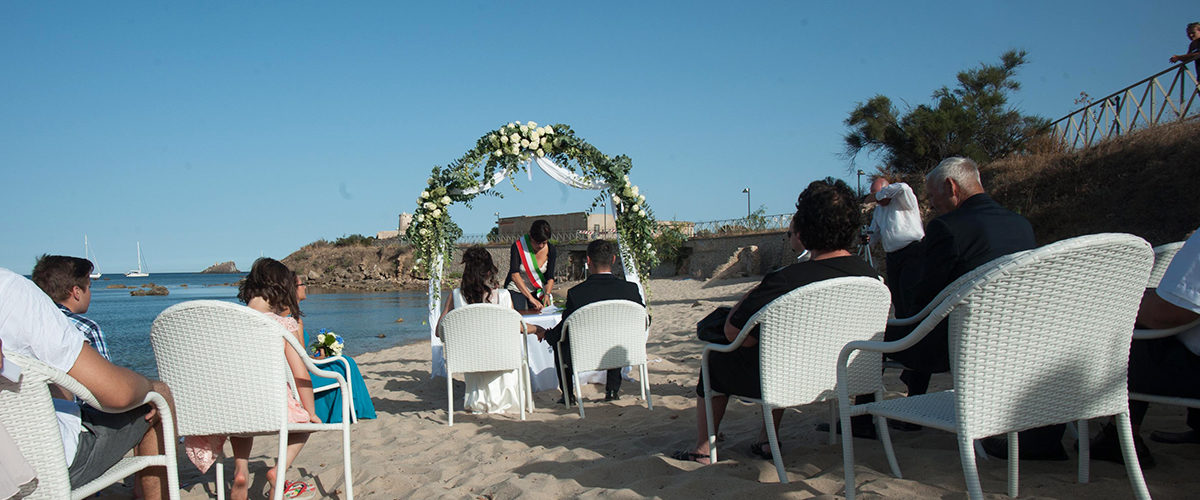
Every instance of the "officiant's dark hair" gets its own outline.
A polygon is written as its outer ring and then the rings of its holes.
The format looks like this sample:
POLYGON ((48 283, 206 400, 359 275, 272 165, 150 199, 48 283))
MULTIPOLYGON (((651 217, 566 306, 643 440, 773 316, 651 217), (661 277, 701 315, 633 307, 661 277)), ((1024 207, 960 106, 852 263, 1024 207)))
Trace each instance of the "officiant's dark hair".
POLYGON ((249 273, 243 281, 239 284, 238 299, 247 304, 253 297, 261 297, 268 303, 274 313, 282 315, 285 309, 293 317, 299 319, 302 315, 299 306, 297 291, 297 275, 280 261, 265 256, 255 260, 249 273))
POLYGON ((532 223, 529 234, 534 241, 545 242, 550 239, 552 232, 550 224, 545 219, 538 219, 532 223))
POLYGON ((469 304, 473 304, 485 302, 497 284, 495 279, 498 269, 494 264, 489 252, 481 246, 473 246, 464 251, 463 258, 464 269, 460 289, 464 298, 469 304))

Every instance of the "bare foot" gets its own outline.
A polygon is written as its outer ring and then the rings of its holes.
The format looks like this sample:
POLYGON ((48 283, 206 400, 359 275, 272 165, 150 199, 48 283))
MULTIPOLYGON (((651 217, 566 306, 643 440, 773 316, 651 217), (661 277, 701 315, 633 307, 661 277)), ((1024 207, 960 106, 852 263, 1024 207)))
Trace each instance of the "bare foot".
POLYGON ((247 500, 248 496, 248 488, 249 484, 248 475, 245 471, 235 471, 232 481, 232 485, 230 493, 231 500, 247 500))

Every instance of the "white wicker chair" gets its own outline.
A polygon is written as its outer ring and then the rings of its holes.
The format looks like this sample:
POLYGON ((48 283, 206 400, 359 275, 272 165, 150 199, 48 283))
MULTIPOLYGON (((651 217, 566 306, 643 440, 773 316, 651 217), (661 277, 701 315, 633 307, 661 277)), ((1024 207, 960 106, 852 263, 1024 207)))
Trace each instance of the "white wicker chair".
MULTIPOLYGON (((759 326, 759 351, 762 399, 740 398, 761 404, 774 464, 781 483, 788 483, 771 414, 772 409, 803 405, 818 401, 835 401, 837 396, 836 362, 839 351, 846 343, 857 340, 882 340, 890 306, 890 292, 880 280, 866 277, 844 277, 820 281, 796 289, 776 299, 752 316, 730 344, 706 344, 702 357, 702 371, 711 464, 717 462, 716 433, 713 419, 709 364, 710 352, 730 352, 740 347, 750 331, 759 326)), ((849 390, 854 394, 873 393, 877 399, 882 399, 883 389, 880 353, 866 352, 855 356, 850 363, 849 390)))
MULTIPOLYGON (((343 405, 343 421, 339 423, 293 423, 288 420, 287 399, 289 391, 294 391, 294 381, 281 347, 289 347, 299 354, 310 372, 337 380, 345 400, 349 401, 348 384, 340 374, 319 369, 294 336, 276 321, 259 312, 241 305, 216 300, 195 300, 177 304, 164 310, 151 325, 151 341, 161 379, 172 388, 176 406, 178 433, 184 436, 228 435, 233 436, 277 435, 279 441, 277 463, 286 455, 288 432, 323 431, 341 431, 346 499, 353 499, 353 478, 351 469, 349 405, 343 405)), ((273 489, 276 500, 282 499, 286 470, 277 470, 273 489)), ((216 461, 216 486, 219 500, 224 498, 224 479, 221 461, 216 461)))
MULTIPOLYGON (((564 323, 560 343, 569 339, 570 343, 572 374, 565 373, 565 367, 560 365, 560 380, 573 384, 581 418, 585 415, 580 393, 579 374, 588 371, 640 366, 639 384, 642 398, 649 409, 653 409, 650 392, 646 362, 646 344, 649 332, 649 322, 645 307, 634 302, 620 299, 595 302, 584 306, 571 313, 564 323)), ((564 403, 570 407, 570 398, 564 398, 564 403)))
MULTIPOLYGON (((1154 248, 1155 254, 1155 262, 1146 288, 1157 288, 1162 278, 1176 253, 1182 248, 1184 242, 1181 241, 1162 245, 1154 248)), ((1200 399, 1131 392, 1128 398, 1155 404, 1163 404, 1196 408, 1200 408, 1200 399)), ((1169 337, 1191 329, 1200 325, 1200 319, 1190 323, 1169 329, 1135 329, 1133 333, 1133 340, 1148 340, 1169 337)))
MULTIPOLYGON (((440 337, 444 345, 443 352, 446 362, 446 374, 448 405, 447 424, 452 426, 454 401, 453 388, 453 373, 460 373, 509 370, 520 370, 524 365, 522 349, 525 340, 521 330, 521 316, 513 309, 490 303, 478 303, 456 308, 446 313, 437 326, 440 337)), ((525 403, 524 376, 518 376, 519 407, 521 419, 525 420, 525 403)))
MULTIPOLYGON (((70 486, 62 440, 48 385, 56 384, 75 394, 94 408, 115 413, 129 409, 104 408, 86 387, 65 373, 32 358, 17 354, 4 353, 4 363, 13 363, 23 369, 19 384, 0 377, 0 421, 16 442, 21 453, 37 473, 36 488, 25 499, 83 499, 136 472, 149 467, 167 467, 167 491, 170 499, 179 500, 179 486, 175 446, 167 445, 163 455, 125 457, 98 478, 74 490, 70 486)), ((153 404, 161 416, 164 443, 175 443, 174 430, 171 425, 172 413, 164 398, 152 391, 139 404, 153 404)))
MULTIPOLYGON (((1138 499, 1149 497, 1133 447, 1127 400, 1126 373, 1132 328, 1154 256, 1147 242, 1132 235, 1102 234, 1070 239, 997 259, 956 280, 917 315, 904 321, 920 323, 911 335, 893 342, 853 342, 844 347, 838 365, 839 381, 846 378, 845 360, 854 351, 896 352, 912 346, 948 315, 953 390, 851 406, 846 391, 839 389, 842 426, 847 428, 851 416, 868 413, 879 417, 881 437, 893 474, 901 477, 883 419, 892 418, 957 433, 961 463, 970 499, 983 498, 972 443, 976 439, 998 434, 1008 434, 1008 495, 1017 496, 1018 431, 1078 420, 1081 436, 1087 436, 1086 419, 1115 414, 1129 480, 1138 499)), ((853 500, 855 492, 852 440, 844 434, 843 447, 846 497, 853 500)), ((1088 440, 1080 439, 1079 482, 1088 482, 1088 440)))

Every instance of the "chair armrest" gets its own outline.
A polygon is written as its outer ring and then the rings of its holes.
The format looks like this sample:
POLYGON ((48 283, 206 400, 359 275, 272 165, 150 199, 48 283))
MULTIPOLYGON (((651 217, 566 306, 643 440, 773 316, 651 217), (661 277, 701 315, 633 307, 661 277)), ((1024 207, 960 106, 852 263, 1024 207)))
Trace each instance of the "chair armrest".
POLYGON ((702 357, 707 358, 709 352, 730 352, 738 348, 743 344, 749 333, 755 327, 759 325, 758 316, 761 310, 751 317, 739 332, 735 339, 728 344, 709 343, 704 346, 702 357))
MULTIPOLYGON (((328 378, 335 379, 340 386, 349 387, 346 379, 339 373, 327 370, 324 370, 317 366, 316 361, 312 359, 304 348, 291 334, 282 336, 287 344, 296 352, 306 367, 312 374, 328 378)), ((347 375, 350 369, 347 365, 347 375)), ((340 356, 335 358, 341 359, 340 356)))
POLYGON ((1200 325, 1200 318, 1191 322, 1171 328, 1163 329, 1137 329, 1133 330, 1133 340, 1148 340, 1169 337, 1190 329, 1200 325))

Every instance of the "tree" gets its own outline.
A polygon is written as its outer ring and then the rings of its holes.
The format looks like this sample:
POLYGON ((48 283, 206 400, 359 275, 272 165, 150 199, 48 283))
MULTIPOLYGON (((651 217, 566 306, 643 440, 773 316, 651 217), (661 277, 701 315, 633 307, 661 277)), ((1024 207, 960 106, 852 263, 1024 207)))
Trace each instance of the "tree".
POLYGON ((932 94, 933 103, 920 105, 902 115, 887 96, 876 95, 864 103, 858 103, 844 123, 851 129, 845 136, 846 156, 853 162, 859 153, 877 154, 884 163, 883 169, 902 174, 923 173, 948 156, 966 156, 981 164, 1024 149, 1025 142, 1048 126, 1049 120, 1035 115, 1025 115, 1008 106, 1008 96, 1021 88, 1015 77, 1017 68, 1026 63, 1026 51, 1010 50, 1002 55, 1000 65, 986 65, 960 72, 957 76, 958 84, 953 89, 943 86, 932 94))

